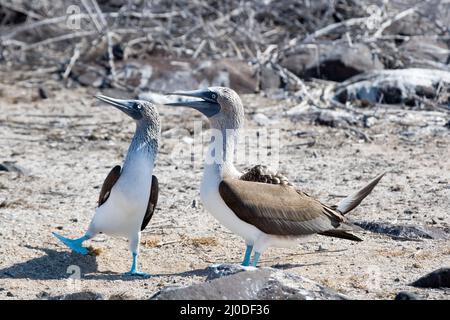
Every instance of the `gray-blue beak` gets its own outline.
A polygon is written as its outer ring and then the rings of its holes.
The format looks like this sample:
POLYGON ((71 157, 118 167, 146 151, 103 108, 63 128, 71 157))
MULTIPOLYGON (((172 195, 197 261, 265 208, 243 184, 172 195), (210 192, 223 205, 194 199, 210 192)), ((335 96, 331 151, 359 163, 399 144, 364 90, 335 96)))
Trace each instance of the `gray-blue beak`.
POLYGON ((112 98, 102 95, 96 95, 95 97, 100 100, 109 104, 112 105, 128 115, 129 116, 136 120, 142 119, 142 115, 138 108, 139 104, 138 101, 134 100, 125 100, 112 98))
POLYGON ((164 105, 175 106, 179 106, 190 107, 199 111, 207 117, 211 117, 218 113, 221 109, 220 105, 217 101, 217 94, 207 89, 205 90, 181 91, 171 93, 167 93, 167 95, 176 95, 190 97, 198 98, 203 100, 189 101, 184 101, 171 103, 167 103, 164 105))

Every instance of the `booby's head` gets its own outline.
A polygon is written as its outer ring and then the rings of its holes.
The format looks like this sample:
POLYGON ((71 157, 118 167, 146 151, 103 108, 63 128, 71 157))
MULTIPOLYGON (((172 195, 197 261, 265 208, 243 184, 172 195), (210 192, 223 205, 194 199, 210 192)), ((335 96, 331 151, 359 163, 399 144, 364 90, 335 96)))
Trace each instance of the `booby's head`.
POLYGON ((238 129, 243 125, 244 117, 244 109, 240 98, 234 90, 226 87, 210 87, 206 89, 190 91, 179 91, 168 94, 197 98, 196 100, 168 103, 165 105, 190 107, 199 111, 206 116, 210 120, 212 127, 219 129, 238 129))
POLYGON ((151 124, 159 120, 158 114, 155 107, 152 103, 148 101, 138 100, 125 100, 112 98, 102 95, 95 95, 96 98, 113 106, 120 110, 132 118, 139 123, 147 123, 151 124))
POLYGON ((125 100, 112 98, 102 95, 95 95, 96 98, 113 106, 120 110, 135 120, 137 127, 135 136, 138 141, 142 140, 146 142, 154 141, 151 143, 154 144, 153 148, 157 148, 158 143, 161 130, 160 120, 158 112, 152 102, 141 100, 125 100))

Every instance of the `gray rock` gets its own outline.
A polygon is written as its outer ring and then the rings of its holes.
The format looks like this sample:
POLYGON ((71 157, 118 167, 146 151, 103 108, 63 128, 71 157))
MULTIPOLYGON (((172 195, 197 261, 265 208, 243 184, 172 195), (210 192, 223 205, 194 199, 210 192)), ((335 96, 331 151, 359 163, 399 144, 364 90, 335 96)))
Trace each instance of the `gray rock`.
POLYGON ((281 80, 279 75, 276 71, 271 68, 266 67, 262 66, 260 70, 260 88, 262 91, 266 91, 270 89, 275 89, 280 88, 281 84, 281 80))
POLYGON ((28 174, 27 170, 26 170, 22 167, 15 164, 12 162, 6 161, 2 163, 0 163, 0 171, 13 172, 15 172, 21 174, 28 174))
POLYGON ((412 286, 424 288, 450 288, 450 269, 449 267, 445 267, 440 269, 439 269, 432 272, 420 278, 414 282, 413 281, 412 286))
POLYGON ((378 58, 379 57, 373 55, 369 47, 363 44, 356 44, 352 46, 342 44, 337 47, 334 45, 323 45, 313 46, 301 49, 295 53, 283 59, 280 64, 301 78, 318 78, 342 82, 356 75, 373 70, 380 70, 385 68, 378 58))
POLYGON ((450 55, 450 51, 445 43, 430 37, 422 37, 412 37, 400 46, 399 49, 403 61, 405 61, 405 67, 409 68, 416 67, 433 67, 433 62, 446 65, 450 55))
POLYGON ((440 99, 442 104, 449 104, 448 92, 450 92, 450 72, 439 70, 413 68, 409 69, 387 70, 369 72, 352 78, 337 86, 335 92, 335 99, 342 103, 358 100, 366 101, 371 103, 400 104, 414 105, 421 102, 419 99, 440 99))
POLYGON ((184 300, 197 299, 201 300, 212 299, 222 300, 237 299, 263 300, 282 299, 307 300, 325 299, 332 300, 343 300, 348 298, 301 276, 292 274, 272 268, 244 268, 238 265, 213 265, 207 269, 207 282, 201 283, 179 288, 166 288, 155 294, 151 299, 160 300, 172 300, 177 299, 184 300))
POLYGON ((260 126, 267 126, 275 123, 276 121, 270 119, 264 114, 260 113, 256 113, 253 117, 253 120, 260 126))
MULTIPOLYGON (((144 60, 129 62, 123 65, 118 64, 116 69, 121 70, 132 64, 134 70, 127 79, 125 72, 118 72, 118 76, 125 77, 127 83, 132 87, 137 87, 144 92, 146 91, 157 92, 172 92, 178 90, 189 90, 214 86, 224 86, 231 87, 239 93, 253 93, 258 91, 258 81, 257 76, 252 67, 245 62, 231 59, 208 60, 178 59, 158 57, 159 58, 148 58, 144 60), (144 74, 141 71, 145 68, 152 71, 144 74)), ((266 78, 269 82, 269 73, 266 78)))
POLYGON ((49 297, 48 300, 105 300, 104 296, 98 293, 93 292, 89 291, 83 291, 81 292, 77 292, 69 294, 58 296, 49 297))
POLYGON ((357 125, 360 121, 356 117, 356 116, 344 111, 336 110, 324 110, 318 113, 316 120, 315 118, 315 123, 321 125, 333 127, 345 127, 349 125, 357 125))
POLYGON ((355 221, 353 221, 354 224, 368 231, 376 233, 385 234, 397 239, 404 240, 431 239, 446 239, 450 238, 449 230, 435 227, 421 226, 396 225, 384 222, 355 221))
POLYGON ((80 74, 74 76, 78 82, 79 83, 84 86, 90 86, 98 88, 102 86, 105 78, 106 77, 101 71, 91 70, 85 70, 85 71, 80 73, 80 74))
POLYGON ((412 293, 403 291, 401 292, 399 292, 394 299, 395 300, 419 300, 419 297, 416 295, 412 293))

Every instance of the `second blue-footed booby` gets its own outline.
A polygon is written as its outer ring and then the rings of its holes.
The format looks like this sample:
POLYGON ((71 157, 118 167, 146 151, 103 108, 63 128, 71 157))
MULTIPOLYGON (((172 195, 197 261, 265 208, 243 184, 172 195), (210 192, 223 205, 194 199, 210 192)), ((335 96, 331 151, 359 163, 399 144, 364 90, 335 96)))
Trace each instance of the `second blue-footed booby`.
POLYGON ((149 276, 137 270, 137 264, 141 232, 148 224, 154 212, 158 197, 158 179, 153 175, 154 162, 158 151, 161 129, 159 115, 153 104, 147 101, 135 100, 123 100, 110 98, 99 94, 96 98, 117 108, 135 120, 136 126, 135 132, 122 168, 118 165, 113 168, 106 178, 101 189, 97 208, 85 235, 78 239, 69 239, 53 232, 57 238, 74 251, 84 255, 88 253, 88 249, 82 246, 82 243, 100 233, 128 238, 129 246, 132 253, 132 265, 130 271, 126 274, 144 276, 149 276))
POLYGON ((349 232, 355 229, 344 215, 357 206, 372 190, 384 175, 379 175, 363 188, 343 200, 336 206, 327 206, 294 187, 282 175, 272 172, 262 166, 256 166, 244 174, 238 171, 233 164, 239 133, 244 124, 244 109, 240 98, 236 92, 229 88, 221 87, 211 87, 205 90, 200 90, 170 93, 170 94, 198 98, 195 100, 169 103, 165 105, 192 107, 208 117, 213 134, 205 161, 203 177, 200 190, 200 197, 206 209, 226 227, 243 238, 246 244, 246 250, 243 263, 244 267, 250 265, 251 255, 254 250, 252 265, 256 266, 260 256, 269 246, 285 247, 296 243, 297 238, 316 234, 358 241, 362 240, 349 232))

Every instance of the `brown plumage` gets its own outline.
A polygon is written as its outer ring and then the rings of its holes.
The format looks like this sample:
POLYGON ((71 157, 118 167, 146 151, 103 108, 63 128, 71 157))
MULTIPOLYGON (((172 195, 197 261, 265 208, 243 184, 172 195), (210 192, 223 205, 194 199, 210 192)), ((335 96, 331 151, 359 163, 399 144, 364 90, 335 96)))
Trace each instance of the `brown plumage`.
POLYGON ((141 226, 141 231, 145 229, 152 217, 156 207, 158 199, 159 191, 159 184, 158 180, 156 176, 152 175, 152 179, 150 196, 148 206, 146 210, 146 213, 144 217, 143 222, 141 226))
MULTIPOLYGON (((158 199, 159 189, 159 185, 158 180, 156 176, 152 175, 152 179, 150 195, 148 205, 143 220, 140 231, 144 230, 150 221, 152 217, 156 207, 158 199)), ((105 203, 109 197, 111 190, 119 178, 121 173, 121 166, 117 164, 110 172, 106 178, 102 186, 99 197, 98 204, 99 207, 105 203)))
POLYGON ((292 185, 285 176, 277 172, 271 171, 267 166, 261 165, 256 165, 250 169, 245 172, 240 178, 240 180, 257 182, 273 184, 287 185, 292 186, 292 185))
POLYGON ((100 193, 98 203, 98 207, 99 207, 104 203, 105 203, 109 196, 112 188, 120 177, 121 170, 121 166, 117 165, 110 171, 103 184, 100 193))
MULTIPOLYGON (((233 179, 224 179, 219 186, 219 192, 224 201, 240 219, 255 226, 265 233, 274 235, 293 236, 307 235, 317 233, 321 235, 341 238, 356 241, 363 241, 360 238, 348 232, 355 229, 335 206, 327 206, 303 192, 295 188, 288 182, 287 178, 279 173, 272 171, 265 166, 257 165, 244 173, 239 180, 233 179)), ((381 174, 367 186, 360 190, 357 194, 361 193, 358 198, 359 202, 369 193, 381 178, 381 174), (369 192, 360 192, 369 190, 369 192)))
POLYGON ((219 186, 219 191, 221 196, 225 202, 239 218, 255 226, 262 231, 268 234, 277 235, 304 235, 317 233, 337 228, 345 219, 342 215, 312 198, 290 186, 276 185, 265 183, 244 181, 233 179, 224 179, 219 186))

